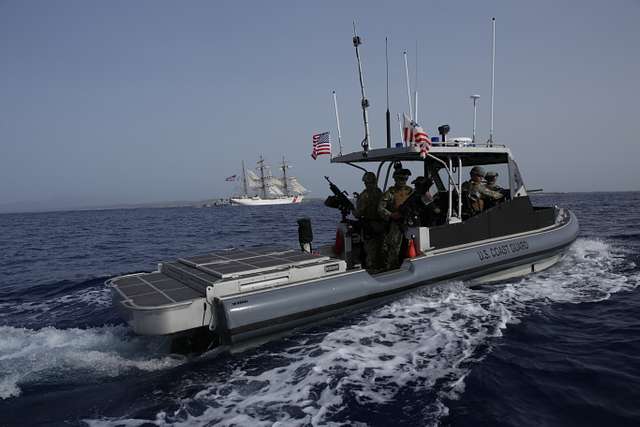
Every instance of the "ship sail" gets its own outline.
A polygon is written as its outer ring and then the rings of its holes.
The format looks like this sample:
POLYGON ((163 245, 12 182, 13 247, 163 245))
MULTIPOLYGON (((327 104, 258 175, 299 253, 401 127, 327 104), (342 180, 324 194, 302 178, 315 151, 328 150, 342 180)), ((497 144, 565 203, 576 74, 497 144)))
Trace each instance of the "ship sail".
POLYGON ((287 177, 285 182, 285 178, 277 178, 274 180, 278 182, 274 184, 280 188, 283 193, 287 193, 290 195, 299 195, 308 193, 308 190, 303 186, 299 182, 296 177, 287 177))

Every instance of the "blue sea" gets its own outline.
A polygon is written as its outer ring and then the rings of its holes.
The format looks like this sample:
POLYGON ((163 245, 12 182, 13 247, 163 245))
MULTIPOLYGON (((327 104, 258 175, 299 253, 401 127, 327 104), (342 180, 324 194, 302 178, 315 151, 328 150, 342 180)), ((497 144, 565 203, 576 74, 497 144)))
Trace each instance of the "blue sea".
POLYGON ((165 338, 133 336, 114 311, 104 281, 114 275, 153 270, 157 262, 223 248, 278 243, 297 247, 297 217, 311 217, 316 245, 332 241, 339 213, 314 201, 297 205, 252 208, 237 207, 104 210, 0 215, 0 426, 216 426, 300 426, 323 425, 403 426, 557 426, 640 426, 640 193, 572 193, 534 196, 534 205, 558 205, 572 209, 580 219, 581 233, 562 261, 551 269, 506 283, 470 288, 456 281, 426 287, 366 312, 349 314, 236 354, 187 356, 170 354, 165 338))

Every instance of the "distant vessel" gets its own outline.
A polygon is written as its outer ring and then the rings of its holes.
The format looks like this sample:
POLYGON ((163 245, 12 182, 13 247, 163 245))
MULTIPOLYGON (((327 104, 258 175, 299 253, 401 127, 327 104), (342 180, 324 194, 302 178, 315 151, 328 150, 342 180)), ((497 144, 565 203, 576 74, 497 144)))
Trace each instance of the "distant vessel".
POLYGON ((286 175, 289 166, 283 157, 281 166, 278 167, 282 172, 282 176, 276 177, 272 175, 269 166, 266 165, 264 160, 261 155, 255 171, 245 169, 244 161, 242 164, 242 172, 243 194, 239 196, 232 197, 230 200, 232 204, 250 206, 272 205, 300 203, 303 199, 304 195, 308 192, 299 182, 296 177, 286 175))

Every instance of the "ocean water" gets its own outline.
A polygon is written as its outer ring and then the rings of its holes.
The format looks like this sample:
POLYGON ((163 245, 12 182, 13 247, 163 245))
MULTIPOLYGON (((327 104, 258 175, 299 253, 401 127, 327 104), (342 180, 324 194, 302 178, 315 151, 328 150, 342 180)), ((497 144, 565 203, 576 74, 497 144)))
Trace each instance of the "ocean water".
POLYGON ((133 336, 114 312, 104 281, 111 276, 153 269, 157 261, 201 253, 209 249, 277 242, 297 246, 297 217, 311 217, 316 245, 332 241, 339 213, 316 202, 297 205, 256 208, 237 207, 113 210, 0 215, 0 426, 49 425, 129 426, 274 425, 468 426, 640 425, 640 197, 640 193, 582 193, 537 195, 534 204, 568 206, 579 218, 582 231, 562 262, 549 270, 502 284, 472 288, 454 281, 423 288, 369 311, 343 316, 237 354, 217 356, 206 354, 194 357, 169 354, 165 339, 133 336))

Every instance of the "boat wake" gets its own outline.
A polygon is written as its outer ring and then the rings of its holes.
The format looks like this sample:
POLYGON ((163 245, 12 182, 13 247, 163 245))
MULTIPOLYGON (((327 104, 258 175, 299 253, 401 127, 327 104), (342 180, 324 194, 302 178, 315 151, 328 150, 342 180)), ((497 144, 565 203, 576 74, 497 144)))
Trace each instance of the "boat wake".
MULTIPOLYGON (((614 293, 633 289, 639 284, 640 275, 622 251, 602 241, 589 239, 578 239, 558 266, 523 279, 499 285, 469 288, 459 281, 422 289, 370 312, 338 321, 329 327, 296 334, 277 344, 270 344, 229 358, 220 364, 210 363, 208 375, 187 373, 183 382, 190 385, 182 391, 180 401, 166 402, 177 410, 156 412, 153 420, 144 412, 114 419, 86 420, 92 426, 112 425, 139 426, 149 423, 160 425, 214 424, 219 425, 329 425, 357 424, 378 425, 388 422, 389 416, 384 407, 403 407, 402 414, 393 414, 396 425, 435 424, 448 413, 447 401, 458 398, 464 391, 466 375, 491 351, 494 341, 508 325, 552 303, 580 303, 606 300, 614 293)), ((152 358, 156 367, 166 362, 152 358)))
POLYGON ((0 400, 19 396, 23 386, 50 384, 82 384, 97 382, 106 377, 114 377, 126 374, 132 371, 154 371, 176 366, 184 362, 184 358, 168 354, 158 349, 164 341, 146 338, 130 337, 126 326, 108 326, 84 329, 77 328, 65 329, 46 327, 37 330, 7 326, 0 326, 0 400))

